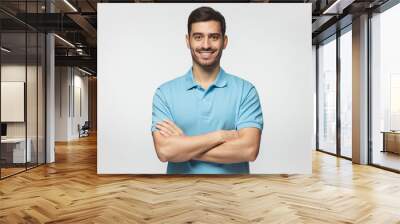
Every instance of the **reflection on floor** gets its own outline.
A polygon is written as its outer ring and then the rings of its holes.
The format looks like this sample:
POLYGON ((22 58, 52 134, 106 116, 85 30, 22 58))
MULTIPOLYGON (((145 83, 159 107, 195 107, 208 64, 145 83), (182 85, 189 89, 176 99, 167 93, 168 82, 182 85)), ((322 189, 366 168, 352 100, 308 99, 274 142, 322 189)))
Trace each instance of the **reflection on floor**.
POLYGON ((341 151, 341 155, 345 157, 352 158, 352 149, 350 148, 342 148, 341 151))
POLYGON ((383 152, 376 150, 373 154, 373 164, 375 164, 393 169, 400 170, 400 155, 390 152, 383 152))
POLYGON ((37 166, 37 164, 36 163, 28 162, 25 166, 25 163, 20 163, 16 164, 12 163, 4 163, 2 160, 0 163, 1 170, 0 168, 0 177, 3 178, 13 175, 26 170, 28 169, 28 170, 37 166))
POLYGON ((25 167, 21 168, 20 167, 16 168, 1 168, 1 177, 3 178, 11 175, 25 170, 25 167))

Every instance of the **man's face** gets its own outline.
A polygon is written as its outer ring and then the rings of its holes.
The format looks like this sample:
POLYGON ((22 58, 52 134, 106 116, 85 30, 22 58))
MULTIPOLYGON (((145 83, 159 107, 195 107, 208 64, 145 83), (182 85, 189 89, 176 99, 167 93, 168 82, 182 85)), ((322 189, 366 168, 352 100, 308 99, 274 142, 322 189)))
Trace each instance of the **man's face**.
POLYGON ((227 37, 222 36, 221 28, 219 22, 215 21, 207 21, 203 22, 196 22, 191 25, 191 33, 186 36, 187 47, 191 50, 191 54, 194 62, 195 63, 204 68, 212 68, 219 64, 223 49, 225 49, 227 44, 227 37))

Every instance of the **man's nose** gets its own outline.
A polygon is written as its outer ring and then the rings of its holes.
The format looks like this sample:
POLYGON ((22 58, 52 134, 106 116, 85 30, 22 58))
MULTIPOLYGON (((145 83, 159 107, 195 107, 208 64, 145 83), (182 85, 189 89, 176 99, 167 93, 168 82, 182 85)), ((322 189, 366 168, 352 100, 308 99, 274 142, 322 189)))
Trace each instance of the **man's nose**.
POLYGON ((202 44, 202 48, 206 49, 210 48, 210 42, 208 41, 210 41, 208 37, 206 37, 205 39, 204 37, 202 44))

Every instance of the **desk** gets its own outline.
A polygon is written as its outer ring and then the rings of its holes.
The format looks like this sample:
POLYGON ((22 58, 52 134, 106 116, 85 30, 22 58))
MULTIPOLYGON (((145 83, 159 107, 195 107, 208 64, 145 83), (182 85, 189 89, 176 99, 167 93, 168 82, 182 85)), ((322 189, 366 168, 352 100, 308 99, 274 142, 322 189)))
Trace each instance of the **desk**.
POLYGON ((30 138, 27 139, 28 144, 27 145, 26 155, 25 152, 25 138, 7 138, 5 139, 1 139, 2 151, 1 153, 2 159, 5 159, 6 163, 20 163, 31 162, 31 146, 32 142, 30 138))
POLYGON ((390 152, 400 154, 400 133, 399 131, 393 132, 395 131, 385 131, 380 133, 383 133, 383 148, 382 152, 390 152))

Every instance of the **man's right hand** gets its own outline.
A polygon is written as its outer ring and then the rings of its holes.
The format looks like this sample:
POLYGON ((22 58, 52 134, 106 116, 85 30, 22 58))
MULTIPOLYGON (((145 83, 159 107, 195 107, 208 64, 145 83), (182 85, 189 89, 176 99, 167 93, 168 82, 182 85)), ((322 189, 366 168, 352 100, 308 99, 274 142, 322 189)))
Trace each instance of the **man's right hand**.
POLYGON ((185 135, 181 129, 173 122, 167 119, 157 123, 156 126, 157 128, 164 137, 175 136, 183 136, 185 135))

